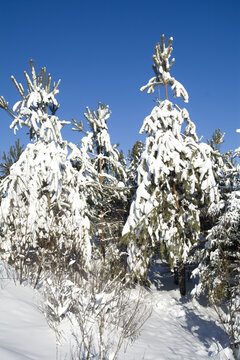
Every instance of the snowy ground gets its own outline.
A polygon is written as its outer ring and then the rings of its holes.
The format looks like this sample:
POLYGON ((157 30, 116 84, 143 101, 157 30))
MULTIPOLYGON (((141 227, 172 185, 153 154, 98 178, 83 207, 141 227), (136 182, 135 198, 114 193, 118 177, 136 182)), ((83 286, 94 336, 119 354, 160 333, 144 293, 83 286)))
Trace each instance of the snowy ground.
POLYGON ((8 280, 8 277, 14 278, 14 272, 8 274, 4 271, 1 272, 1 263, 0 266, 0 349, 0 360, 24 360, 28 359, 35 360, 46 360, 55 359, 55 336, 52 330, 49 328, 43 315, 39 310, 37 292, 26 286, 21 286, 13 280, 8 280))
MULTIPOLYGON (((233 359, 227 344, 225 335, 220 326, 216 324, 216 316, 213 310, 189 297, 182 300, 172 280, 168 267, 161 263, 161 277, 154 276, 155 285, 151 291, 146 292, 145 303, 148 308, 152 308, 152 314, 143 327, 137 340, 127 348, 126 353, 123 348, 119 355, 119 360, 198 360, 210 358, 216 360, 228 360, 233 359)), ((39 293, 27 286, 19 285, 8 277, 14 277, 14 273, 8 275, 0 270, 0 360, 47 360, 56 359, 56 344, 54 332, 49 328, 45 319, 39 308, 40 298, 39 293)), ((65 358, 67 343, 59 349, 58 360, 71 359, 69 355, 65 358)))

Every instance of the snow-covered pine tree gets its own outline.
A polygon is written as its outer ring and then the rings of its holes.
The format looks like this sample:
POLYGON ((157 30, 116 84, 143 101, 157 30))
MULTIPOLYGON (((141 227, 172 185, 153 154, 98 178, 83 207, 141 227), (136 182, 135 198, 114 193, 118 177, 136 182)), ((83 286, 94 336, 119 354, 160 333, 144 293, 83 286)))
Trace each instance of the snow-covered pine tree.
MULTIPOLYGON (((209 209, 209 215, 216 219, 214 224, 207 234, 205 244, 194 253, 194 261, 198 263, 198 267, 194 270, 193 275, 199 277, 199 282, 193 291, 194 294, 198 296, 205 292, 217 312, 228 336, 230 344, 232 348, 235 360, 240 354, 240 239, 239 235, 240 227, 240 170, 239 165, 231 168, 231 161, 225 159, 225 164, 219 184, 221 199, 217 204, 213 204, 209 209)), ((239 155, 236 150, 236 155, 239 155)))
MULTIPOLYGON (((220 129, 214 131, 211 139, 206 141, 213 150, 210 157, 212 164, 213 171, 215 180, 219 191, 219 195, 221 198, 221 189, 225 184, 225 180, 226 174, 229 170, 233 168, 233 163, 234 161, 232 157, 232 150, 225 153, 221 153, 221 145, 224 141, 225 133, 222 133, 220 129)), ((194 248, 195 250, 198 246, 202 247, 204 241, 207 235, 209 229, 210 229, 216 224, 217 218, 215 213, 209 211, 210 207, 206 207, 201 209, 200 217, 201 229, 201 234, 202 238, 200 242, 194 248)))
POLYGON ((134 196, 136 191, 137 185, 137 170, 141 160, 141 156, 144 149, 144 144, 140 141, 138 140, 133 146, 130 152, 130 150, 129 149, 128 156, 128 165, 126 169, 128 186, 130 187, 130 199, 128 199, 132 202, 134 196))
MULTIPOLYGON (((85 158, 90 162, 93 169, 91 173, 92 183, 89 189, 88 200, 91 210, 91 223, 94 243, 100 245, 102 256, 106 263, 115 261, 118 256, 118 243, 126 217, 126 213, 127 201, 125 184, 126 180, 126 175, 121 153, 117 150, 117 145, 112 145, 109 137, 107 122, 111 113, 108 106, 99 102, 97 110, 90 111, 87 106, 85 115, 90 131, 84 131, 85 135, 82 139, 80 149, 85 158)), ((78 123, 75 119, 73 130, 83 131, 83 122, 78 123)))
MULTIPOLYGON (((162 84, 165 88, 167 100, 162 101, 158 100, 158 105, 154 107, 150 115, 145 118, 140 134, 146 132, 146 144, 138 170, 138 186, 135 199, 132 203, 129 216, 123 230, 123 235, 128 244, 128 264, 133 278, 144 279, 153 253, 160 248, 161 254, 167 258, 172 268, 176 266, 177 262, 186 263, 193 244, 198 240, 200 233, 200 208, 206 206, 217 199, 217 195, 210 156, 213 148, 204 143, 200 143, 195 131, 195 125, 191 120, 186 109, 181 109, 168 100, 167 86, 170 84, 175 97, 182 97, 184 101, 188 103, 188 95, 185 89, 169 72, 174 60, 169 61, 172 51, 172 38, 170 38, 166 48, 164 35, 162 35, 162 41, 156 45, 153 57, 154 63, 153 68, 156 76, 150 79, 147 85, 143 86, 141 90, 148 89, 149 93, 154 92, 155 88, 162 84)), ((180 291, 184 295, 185 289, 183 281, 180 291)))
POLYGON ((66 259, 78 260, 78 265, 82 270, 86 270, 90 267, 91 247, 89 232, 90 222, 89 224, 87 205, 85 197, 85 185, 88 180, 83 168, 78 171, 71 164, 71 156, 80 152, 76 146, 63 141, 61 134, 61 128, 67 122, 59 120, 55 113, 59 106, 55 97, 58 92, 59 83, 51 85, 51 76, 46 74, 46 68, 41 68, 41 74, 37 75, 32 61, 31 63, 31 77, 24 71, 28 89, 25 91, 21 83, 17 82, 12 75, 12 79, 22 99, 13 106, 13 110, 9 109, 8 103, 1 97, 0 106, 4 109, 14 118, 10 127, 15 133, 18 127, 26 126, 29 130, 29 134, 34 143, 29 143, 17 162, 10 169, 10 173, 2 182, 0 188, 1 198, 0 215, 1 233, 0 254, 3 259, 14 264, 20 271, 20 281, 28 264, 33 265, 32 275, 37 283, 41 271, 44 266, 51 266, 59 260, 62 267, 66 259))

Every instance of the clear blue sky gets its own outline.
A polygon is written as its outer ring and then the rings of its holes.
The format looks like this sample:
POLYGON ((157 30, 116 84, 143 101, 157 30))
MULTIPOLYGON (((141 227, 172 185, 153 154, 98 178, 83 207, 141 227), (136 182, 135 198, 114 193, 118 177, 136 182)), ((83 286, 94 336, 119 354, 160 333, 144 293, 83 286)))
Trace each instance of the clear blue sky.
MULTIPOLYGON (((61 78, 60 92, 57 98, 61 106, 57 114, 61 119, 68 120, 74 118, 82 120, 86 105, 95 110, 99 101, 109 105, 113 115, 108 121, 112 143, 120 142, 120 146, 126 153, 141 136, 138 133, 144 119, 151 111, 154 105, 155 94, 140 93, 139 88, 154 75, 152 69, 152 56, 156 42, 160 41, 160 36, 164 33, 167 39, 173 35, 173 56, 176 60, 172 68, 171 74, 184 85, 190 96, 188 105, 179 99, 175 102, 181 107, 186 107, 197 127, 198 136, 203 135, 205 140, 210 137, 216 128, 221 128, 226 134, 223 151, 240 147, 240 135, 235 132, 240 125, 240 0, 234 0, 164 0, 139 1, 132 0, 84 1, 78 0, 56 1, 1 0, 0 19, 1 48, 0 55, 0 93, 12 105, 19 99, 18 94, 9 77, 13 74, 19 82, 24 83, 23 70, 29 70, 28 59, 34 59, 36 68, 46 66, 55 81, 61 78)), ((10 147, 16 139, 9 127, 11 120, 5 112, 0 109, 0 155, 10 147)), ((75 142, 80 141, 78 133, 72 132, 69 124, 63 132, 63 138, 75 142)), ((17 137, 26 145, 27 139, 25 129, 18 131, 17 137)))

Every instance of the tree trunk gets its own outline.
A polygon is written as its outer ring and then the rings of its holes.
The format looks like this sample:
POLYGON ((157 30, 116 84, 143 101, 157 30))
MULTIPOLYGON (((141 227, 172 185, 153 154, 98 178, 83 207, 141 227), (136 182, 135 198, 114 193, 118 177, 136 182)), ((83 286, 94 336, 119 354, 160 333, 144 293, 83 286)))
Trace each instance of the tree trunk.
POLYGON ((186 294, 186 277, 185 264, 181 263, 180 262, 179 269, 179 286, 180 294, 183 296, 187 295, 186 294))
MULTIPOLYGON (((100 213, 100 231, 101 229, 100 238, 100 242, 101 250, 103 258, 104 263, 105 261, 105 251, 104 234, 104 219, 103 210, 101 210, 100 213)), ((100 177, 100 183, 102 186, 103 181, 102 174, 102 161, 101 156, 98 160, 99 173, 100 177)), ((101 155, 101 147, 99 147, 99 155, 101 155)))
POLYGON ((174 268, 174 282, 177 286, 179 283, 179 267, 177 264, 174 268))

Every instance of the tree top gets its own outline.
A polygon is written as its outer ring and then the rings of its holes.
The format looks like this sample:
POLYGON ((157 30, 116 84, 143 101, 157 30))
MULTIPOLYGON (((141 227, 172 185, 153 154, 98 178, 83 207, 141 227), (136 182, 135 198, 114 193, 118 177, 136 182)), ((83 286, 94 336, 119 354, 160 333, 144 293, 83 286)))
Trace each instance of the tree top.
POLYGON ((169 83, 171 86, 171 88, 174 92, 173 97, 182 97, 185 102, 188 102, 188 94, 182 84, 178 82, 175 78, 171 76, 170 71, 172 66, 175 61, 175 58, 170 59, 173 49, 172 45, 173 39, 171 36, 168 41, 168 47, 165 43, 165 38, 164 33, 161 37, 161 43, 157 43, 155 47, 155 54, 152 56, 154 63, 152 66, 155 74, 155 76, 150 79, 147 84, 143 86, 140 90, 143 91, 147 89, 147 93, 152 93, 155 91, 155 87, 160 85, 164 85, 166 87, 169 83))

